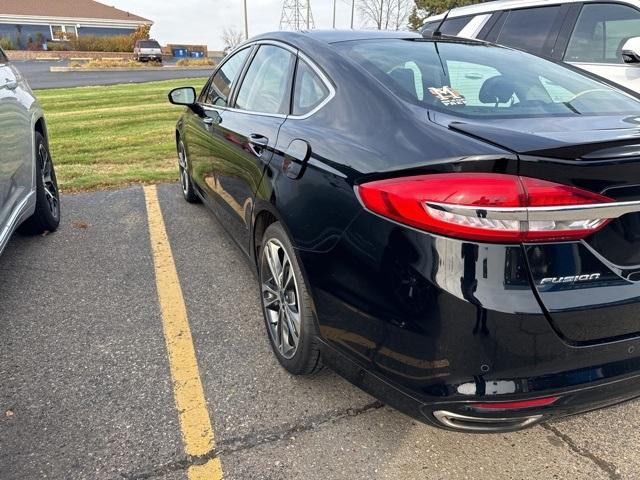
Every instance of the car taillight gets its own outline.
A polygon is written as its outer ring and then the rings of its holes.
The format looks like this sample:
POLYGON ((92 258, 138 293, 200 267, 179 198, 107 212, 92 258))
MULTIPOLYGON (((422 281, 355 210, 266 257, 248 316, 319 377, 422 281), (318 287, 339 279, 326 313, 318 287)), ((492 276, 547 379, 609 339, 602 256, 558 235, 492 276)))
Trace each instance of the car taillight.
POLYGON ((467 173, 446 173, 396 178, 371 182, 357 186, 357 192, 362 202, 367 209, 386 218, 427 231, 457 238, 502 243, 568 240, 581 239, 597 231, 609 222, 602 207, 612 205, 613 199, 573 187, 542 180, 505 174, 467 173))

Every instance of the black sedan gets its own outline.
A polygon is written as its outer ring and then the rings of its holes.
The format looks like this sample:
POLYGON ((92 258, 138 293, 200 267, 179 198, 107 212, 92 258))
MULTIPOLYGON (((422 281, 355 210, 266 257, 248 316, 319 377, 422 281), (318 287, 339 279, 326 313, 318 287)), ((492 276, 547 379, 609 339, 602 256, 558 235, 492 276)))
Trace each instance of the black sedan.
POLYGON ((192 87, 172 90, 170 101, 187 106, 175 130, 183 192, 187 202, 203 201, 213 211, 257 269, 267 333, 278 361, 293 374, 310 374, 326 364, 379 399, 429 424, 462 431, 501 431, 519 429, 548 418, 614 404, 640 395, 640 100, 593 77, 525 53, 480 42, 441 36, 428 39, 409 33, 353 32, 268 33, 238 47, 216 70, 198 96, 192 87))

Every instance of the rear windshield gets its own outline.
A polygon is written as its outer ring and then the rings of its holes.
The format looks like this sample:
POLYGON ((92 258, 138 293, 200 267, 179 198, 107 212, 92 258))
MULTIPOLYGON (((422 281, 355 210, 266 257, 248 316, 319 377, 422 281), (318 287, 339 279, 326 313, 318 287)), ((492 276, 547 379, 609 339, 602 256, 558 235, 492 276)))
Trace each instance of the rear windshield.
POLYGON ((156 41, 140 41, 139 44, 139 48, 160 48, 160 46, 158 42, 156 41))
POLYGON ((461 116, 491 118, 546 116, 568 116, 640 113, 640 101, 634 97, 565 67, 526 53, 490 45, 458 42, 388 39, 338 43, 334 44, 341 52, 360 65, 397 95, 417 105, 461 116))

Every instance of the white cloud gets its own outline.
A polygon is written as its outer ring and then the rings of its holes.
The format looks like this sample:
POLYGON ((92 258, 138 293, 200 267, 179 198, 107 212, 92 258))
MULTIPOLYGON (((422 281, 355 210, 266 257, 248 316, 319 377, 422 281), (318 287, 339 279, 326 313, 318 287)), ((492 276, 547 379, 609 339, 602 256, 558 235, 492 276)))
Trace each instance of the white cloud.
MULTIPOLYGON (((166 0, 102 0, 102 2, 144 17, 155 22, 151 32, 153 37, 164 44, 168 43, 207 44, 210 50, 220 50, 224 47, 221 38, 222 31, 228 27, 234 27, 239 30, 244 30, 243 4, 242 0, 186 0, 170 2, 166 0)), ((283 0, 248 0, 249 36, 279 29, 283 0)), ((333 11, 333 0, 311 0, 316 28, 328 29, 332 27, 333 11)), ((351 17, 351 0, 337 0, 336 28, 349 28, 351 17)), ((356 9, 356 28, 362 24, 356 9)))

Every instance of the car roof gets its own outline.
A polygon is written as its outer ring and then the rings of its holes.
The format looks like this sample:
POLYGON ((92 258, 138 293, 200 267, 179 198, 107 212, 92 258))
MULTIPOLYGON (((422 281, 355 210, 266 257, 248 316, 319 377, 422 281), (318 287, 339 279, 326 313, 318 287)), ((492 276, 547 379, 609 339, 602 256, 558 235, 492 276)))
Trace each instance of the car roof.
POLYGON ((249 40, 250 42, 255 40, 266 39, 289 41, 294 41, 305 37, 314 39, 328 44, 340 42, 359 40, 382 39, 399 39, 422 38, 418 32, 401 31, 359 30, 304 30, 300 31, 280 31, 267 33, 259 35, 249 40))
MULTIPOLYGON (((449 18, 454 18, 463 16, 480 14, 512 9, 553 5, 559 5, 567 3, 603 3, 603 0, 496 0, 483 3, 465 6, 452 9, 449 14, 449 18)), ((620 1, 611 1, 608 3, 623 3, 638 7, 640 7, 640 1, 636 0, 624 0, 620 1)), ((426 18, 424 23, 440 20, 444 17, 445 13, 426 18)))

